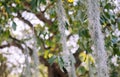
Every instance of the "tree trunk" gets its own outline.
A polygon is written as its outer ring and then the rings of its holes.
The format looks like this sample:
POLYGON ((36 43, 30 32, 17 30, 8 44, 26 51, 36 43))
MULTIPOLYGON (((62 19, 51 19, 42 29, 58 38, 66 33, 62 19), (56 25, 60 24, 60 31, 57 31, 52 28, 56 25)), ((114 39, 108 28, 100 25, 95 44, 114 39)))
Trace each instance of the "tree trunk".
POLYGON ((68 74, 63 72, 63 70, 62 72, 58 64, 54 63, 53 65, 48 66, 48 77, 68 77, 68 74))
POLYGON ((89 29, 91 36, 92 39, 94 43, 94 48, 96 63, 97 77, 109 77, 108 73, 107 58, 107 54, 105 50, 104 40, 103 35, 101 31, 100 17, 100 13, 99 0, 87 0, 88 4, 87 8, 88 12, 87 10, 89 25, 89 29))

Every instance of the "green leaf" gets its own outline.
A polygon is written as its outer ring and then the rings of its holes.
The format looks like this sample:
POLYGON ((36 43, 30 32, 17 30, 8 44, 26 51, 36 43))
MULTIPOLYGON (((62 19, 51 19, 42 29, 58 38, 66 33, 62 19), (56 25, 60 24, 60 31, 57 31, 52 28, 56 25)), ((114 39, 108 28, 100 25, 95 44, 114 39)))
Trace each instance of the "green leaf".
POLYGON ((114 36, 113 36, 112 40, 111 40, 113 44, 116 44, 118 42, 118 38, 114 36))
POLYGON ((51 0, 49 1, 54 2, 56 0, 51 0))
POLYGON ((64 64, 62 57, 58 56, 57 60, 58 58, 58 63, 60 67, 61 70, 63 70, 64 64))
POLYGON ((30 5, 31 3, 32 9, 32 10, 36 10, 35 9, 37 6, 37 0, 31 0, 30 5))
POLYGON ((13 20, 12 25, 13 30, 16 30, 16 26, 17 26, 15 22, 13 20))
POLYGON ((48 58, 48 64, 49 62, 51 66, 54 62, 56 58, 56 56, 52 56, 49 60, 48 58))
POLYGON ((84 75, 86 71, 85 67, 81 66, 80 68, 79 66, 79 72, 83 75, 84 75))
POLYGON ((46 0, 39 0, 42 2, 40 3, 46 4, 46 0))
POLYGON ((7 13, 10 13, 11 12, 9 7, 7 6, 5 6, 7 13))
POLYGON ((114 9, 116 7, 110 3, 107 3, 104 8, 107 9, 114 9))
POLYGON ((118 28, 120 31, 120 18, 118 18, 118 28))

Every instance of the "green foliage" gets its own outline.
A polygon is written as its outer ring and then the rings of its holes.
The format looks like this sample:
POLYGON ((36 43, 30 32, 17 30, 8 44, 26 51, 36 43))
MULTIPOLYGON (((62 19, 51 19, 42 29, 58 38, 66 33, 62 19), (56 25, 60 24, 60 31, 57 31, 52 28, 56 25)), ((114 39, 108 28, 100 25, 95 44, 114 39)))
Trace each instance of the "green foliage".
MULTIPOLYGON (((44 22, 46 20, 43 20, 44 24, 46 24, 42 27, 39 23, 37 26, 35 24, 34 27, 36 32, 37 40, 38 47, 42 47, 38 50, 41 56, 43 56, 51 66, 54 63, 58 63, 61 69, 62 70, 64 66, 63 60, 62 60, 61 56, 58 56, 60 53, 62 49, 61 48, 60 39, 60 35, 58 30, 58 26, 56 13, 56 9, 55 4, 56 6, 56 0, 0 0, 0 46, 3 41, 8 41, 12 35, 11 33, 10 35, 11 28, 6 27, 6 23, 7 24, 17 16, 14 16, 11 14, 15 13, 17 14, 18 12, 23 13, 21 12, 27 11, 36 15, 40 13, 40 6, 46 6, 47 8, 45 12, 45 13, 49 15, 49 19, 47 20, 52 20, 52 25, 49 24, 44 22), (50 37, 47 39, 45 39, 46 36, 50 37), (39 37, 43 34, 43 38, 39 37), (47 32, 46 29, 46 28, 48 28, 47 32), (53 34, 52 35, 52 36, 49 35, 53 34), (49 5, 50 4, 52 5, 49 5), (47 7, 48 6, 50 7, 47 7), (52 56, 49 56, 50 55, 52 56)), ((87 4, 86 0, 78 0, 78 1, 75 6, 73 3, 71 3, 67 2, 67 0, 63 0, 63 5, 65 9, 67 16, 68 19, 70 23, 70 26, 67 26, 67 28, 70 33, 70 35, 78 34, 79 35, 79 39, 77 43, 78 44, 80 49, 87 52, 87 53, 91 53, 92 51, 91 46, 92 48, 92 43, 88 28, 88 22, 86 12, 86 4, 87 4)), ((119 36, 114 35, 114 33, 116 29, 120 30, 120 15, 118 12, 117 15, 114 11, 114 10, 116 7, 114 3, 113 2, 109 2, 109 0, 105 0, 100 2, 100 9, 101 13, 100 20, 102 27, 102 31, 105 37, 105 42, 106 52, 107 50, 110 54, 110 56, 115 55, 116 55, 120 56, 120 45, 119 36)), ((114 70, 112 70, 111 77, 119 77, 117 68, 113 66, 114 70), (115 73, 114 71, 115 69, 115 73)), ((86 71, 84 67, 79 67, 81 68, 77 68, 82 75, 86 74, 86 71)), ((17 26, 16 22, 13 21, 11 26, 13 30, 16 30, 17 26)), ((0 61, 4 60, 3 59, 3 55, 2 57, 0 53, 0 61)), ((42 20, 42 18, 45 14, 44 13, 41 17, 42 20)), ((37 18, 39 18, 38 16, 37 18)), ((28 35, 30 35, 29 33, 28 35)), ((25 42, 24 40, 23 42, 25 42)), ((69 40, 69 37, 68 38, 69 40)))
POLYGON ((65 68, 64 63, 64 62, 61 56, 58 56, 58 60, 57 58, 58 62, 59 65, 61 70, 64 71, 63 68, 65 68))
POLYGON ((120 31, 120 19, 119 17, 117 21, 118 23, 118 28, 120 31))
POLYGON ((2 63, 7 60, 6 57, 3 56, 3 54, 0 54, 0 63, 2 63))
POLYGON ((48 64, 49 62, 51 66, 55 61, 57 57, 56 56, 52 56, 52 57, 48 59, 48 64))
POLYGON ((8 40, 10 34, 9 30, 5 30, 7 31, 2 31, 0 34, 1 39, 0 37, 0 43, 1 43, 6 40, 8 40))
POLYGON ((85 75, 86 71, 87 72, 85 68, 85 67, 82 66, 78 68, 78 70, 80 74, 81 75, 85 75))

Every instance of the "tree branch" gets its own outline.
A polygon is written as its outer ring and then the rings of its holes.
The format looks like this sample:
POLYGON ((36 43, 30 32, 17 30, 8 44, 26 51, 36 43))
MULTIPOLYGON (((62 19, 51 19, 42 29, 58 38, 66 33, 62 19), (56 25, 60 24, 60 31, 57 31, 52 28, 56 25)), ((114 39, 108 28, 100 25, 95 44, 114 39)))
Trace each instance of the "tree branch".
POLYGON ((17 15, 17 19, 18 18, 24 22, 24 23, 28 24, 28 25, 32 30, 33 28, 33 27, 32 23, 31 23, 23 17, 22 16, 18 11, 17 15))
POLYGON ((10 47, 10 44, 5 44, 7 45, 2 45, 1 44, 0 49, 6 48, 4 47, 10 47))
POLYGON ((37 18, 45 23, 49 24, 47 25, 52 25, 54 23, 49 19, 48 19, 45 17, 43 12, 38 12, 40 13, 35 14, 37 18))
MULTIPOLYGON (((54 4, 54 2, 53 2, 47 6, 46 7, 44 11, 40 11, 40 12, 35 14, 36 13, 34 13, 38 19, 44 22, 45 23, 49 24, 47 25, 52 25, 53 22, 45 17, 44 14, 44 13, 48 8, 54 4)), ((33 13, 31 10, 31 7, 33 6, 29 5, 31 4, 25 1, 23 6, 25 6, 24 10, 29 12, 33 13)), ((20 15, 20 17, 21 17, 21 16, 20 15)))
POLYGON ((7 44, 3 45, 0 46, 0 49, 2 49, 6 47, 14 46, 19 48, 19 49, 23 50, 23 46, 22 48, 20 41, 19 43, 17 39, 16 41, 15 38, 12 37, 11 39, 13 40, 12 42, 7 44))
POLYGON ((49 3, 48 6, 47 5, 44 11, 42 11, 42 13, 46 12, 46 10, 50 8, 54 3, 53 1, 50 5, 49 3))

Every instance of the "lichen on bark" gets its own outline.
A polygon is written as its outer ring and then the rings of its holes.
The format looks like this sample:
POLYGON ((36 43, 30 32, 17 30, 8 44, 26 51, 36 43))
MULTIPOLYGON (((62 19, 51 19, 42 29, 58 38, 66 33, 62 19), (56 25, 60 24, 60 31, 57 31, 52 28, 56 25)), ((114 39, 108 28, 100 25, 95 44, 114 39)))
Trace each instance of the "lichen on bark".
POLYGON ((61 38, 60 40, 62 47, 62 52, 63 50, 62 55, 62 56, 64 63, 64 65, 67 70, 69 77, 76 77, 74 64, 75 62, 71 59, 73 59, 73 55, 69 50, 67 46, 67 37, 65 33, 66 27, 65 27, 67 23, 69 25, 68 19, 67 19, 65 11, 63 7, 63 5, 62 0, 57 0, 57 2, 56 7, 57 5, 56 10, 58 22, 58 26, 61 38))
POLYGON ((90 34, 94 44, 94 48, 96 63, 97 77, 109 77, 108 71, 107 60, 107 52, 105 50, 104 38, 102 33, 101 30, 100 17, 100 13, 99 0, 87 0, 88 5, 87 8, 88 20, 89 24, 89 28, 90 34))

